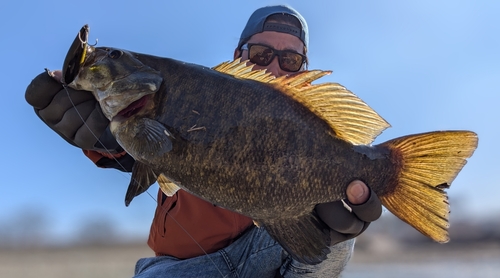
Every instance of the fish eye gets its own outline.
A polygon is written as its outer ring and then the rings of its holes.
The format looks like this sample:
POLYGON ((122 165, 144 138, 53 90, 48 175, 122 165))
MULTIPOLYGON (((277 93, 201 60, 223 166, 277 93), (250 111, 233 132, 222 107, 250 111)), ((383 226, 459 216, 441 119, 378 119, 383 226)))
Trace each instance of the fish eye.
POLYGON ((108 52, 108 57, 110 57, 112 59, 116 59, 120 57, 122 57, 120 56, 124 53, 122 51, 118 50, 115 50, 111 51, 109 54, 108 52))

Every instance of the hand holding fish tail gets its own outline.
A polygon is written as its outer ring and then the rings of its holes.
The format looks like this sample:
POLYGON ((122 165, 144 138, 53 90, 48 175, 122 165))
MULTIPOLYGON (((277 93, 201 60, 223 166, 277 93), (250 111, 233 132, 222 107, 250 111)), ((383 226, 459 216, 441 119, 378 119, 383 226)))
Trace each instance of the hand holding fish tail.
POLYGON ((347 205, 352 209, 352 213, 358 217, 361 220, 365 222, 372 222, 376 220, 381 216, 382 212, 382 205, 380 200, 374 191, 369 187, 361 181, 357 180, 351 182, 347 188, 347 205))
POLYGON ((92 94, 87 91, 77 90, 70 88, 64 88, 60 81, 62 76, 61 71, 49 71, 47 70, 34 78, 27 88, 25 94, 26 101, 34 107, 35 112, 44 123, 70 144, 85 150, 85 154, 95 162, 99 167, 112 167, 117 169, 130 171, 133 161, 129 163, 130 157, 125 154, 112 135, 109 130, 109 120, 104 116, 100 107, 92 94), (118 167, 114 167, 110 164, 120 164, 123 166, 118 167), (120 162, 116 162, 114 158, 118 158, 120 162))
POLYGON ((350 183, 346 190, 348 198, 345 203, 341 201, 332 202, 328 203, 318 204, 315 209, 318 214, 320 219, 328 225, 331 229, 330 233, 331 239, 330 244, 334 245, 341 242, 358 236, 366 230, 370 223, 376 220, 380 217, 382 210, 381 203, 376 194, 367 185, 357 180, 350 183))

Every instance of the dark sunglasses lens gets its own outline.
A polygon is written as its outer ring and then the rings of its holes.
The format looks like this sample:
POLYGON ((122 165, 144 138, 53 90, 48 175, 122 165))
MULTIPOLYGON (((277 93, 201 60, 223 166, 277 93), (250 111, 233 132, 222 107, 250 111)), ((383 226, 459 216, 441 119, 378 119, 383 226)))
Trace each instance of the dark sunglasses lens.
POLYGON ((270 64, 274 56, 274 52, 273 49, 262 45, 251 45, 249 48, 249 59, 251 62, 260 66, 266 66, 270 64))
POLYGON ((287 51, 281 53, 280 58, 280 67, 284 70, 292 72, 294 72, 299 71, 303 64, 303 56, 302 56, 297 53, 287 51))

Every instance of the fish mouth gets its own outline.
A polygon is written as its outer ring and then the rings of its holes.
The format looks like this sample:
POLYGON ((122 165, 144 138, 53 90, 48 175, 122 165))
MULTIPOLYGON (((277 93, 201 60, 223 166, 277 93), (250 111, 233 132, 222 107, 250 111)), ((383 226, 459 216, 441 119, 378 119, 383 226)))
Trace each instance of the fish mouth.
POLYGON ((112 120, 115 121, 122 121, 127 119, 135 115, 141 111, 146 105, 151 95, 146 95, 128 105, 126 108, 120 111, 114 116, 112 120))
POLYGON ((84 63, 87 57, 88 44, 89 29, 88 25, 84 25, 80 30, 70 47, 66 56, 63 64, 62 75, 62 82, 67 85, 71 83, 75 79, 84 63))

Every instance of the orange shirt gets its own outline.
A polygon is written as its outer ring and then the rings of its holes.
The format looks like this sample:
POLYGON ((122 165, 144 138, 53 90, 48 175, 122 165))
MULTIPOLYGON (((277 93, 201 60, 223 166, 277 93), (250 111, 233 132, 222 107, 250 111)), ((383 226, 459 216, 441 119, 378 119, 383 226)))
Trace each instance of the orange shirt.
POLYGON ((254 224, 252 219, 237 213, 218 207, 183 190, 179 190, 173 197, 166 197, 159 189, 158 198, 158 204, 151 228, 149 237, 148 244, 157 256, 168 255, 182 259, 194 257, 214 252, 229 245, 245 231, 249 227, 254 224))

